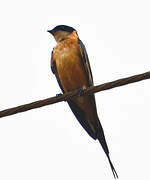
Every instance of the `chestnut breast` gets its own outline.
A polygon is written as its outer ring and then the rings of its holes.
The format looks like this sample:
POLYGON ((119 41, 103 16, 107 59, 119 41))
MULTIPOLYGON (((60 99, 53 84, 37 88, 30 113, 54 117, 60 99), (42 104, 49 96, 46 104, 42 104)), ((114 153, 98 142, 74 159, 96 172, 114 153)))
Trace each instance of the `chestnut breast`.
POLYGON ((56 63, 57 71, 61 85, 62 85, 65 92, 71 91, 75 89, 88 87, 87 86, 87 82, 86 78, 85 73, 82 62, 83 61, 82 58, 79 45, 78 46, 78 41, 75 39, 68 39, 61 41, 55 48, 53 54, 53 59, 54 59, 56 63))

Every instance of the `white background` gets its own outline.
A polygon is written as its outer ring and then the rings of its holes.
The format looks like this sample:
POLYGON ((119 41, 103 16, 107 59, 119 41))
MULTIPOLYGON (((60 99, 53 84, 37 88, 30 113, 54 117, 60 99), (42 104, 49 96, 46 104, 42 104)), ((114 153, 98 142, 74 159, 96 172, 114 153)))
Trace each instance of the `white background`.
MULTIPOLYGON (((56 25, 63 24, 71 26, 77 29, 79 35, 86 47, 89 57, 93 74, 95 85, 145 72, 150 70, 150 6, 149 1, 128 0, 124 1, 117 0, 95 1, 74 1, 28 0, 24 1, 14 0, 15 1, 6 0, 0 2, 0 110, 53 96, 61 91, 60 90, 54 76, 51 72, 50 67, 51 50, 56 44, 52 36, 46 31, 55 27, 56 25)), ((51 179, 56 180, 60 179, 71 180, 81 179, 92 180, 112 180, 113 176, 106 157, 101 147, 98 142, 91 139, 78 123, 67 104, 63 102, 7 117, 0 119, 0 180, 49 180, 51 179)), ((150 161, 150 143, 149 139, 150 135, 150 80, 145 80, 140 82, 106 91, 102 92, 96 94, 97 107, 99 116, 104 129, 110 151, 110 155, 112 160, 121 180, 133 180, 150 179, 149 163, 150 161)))

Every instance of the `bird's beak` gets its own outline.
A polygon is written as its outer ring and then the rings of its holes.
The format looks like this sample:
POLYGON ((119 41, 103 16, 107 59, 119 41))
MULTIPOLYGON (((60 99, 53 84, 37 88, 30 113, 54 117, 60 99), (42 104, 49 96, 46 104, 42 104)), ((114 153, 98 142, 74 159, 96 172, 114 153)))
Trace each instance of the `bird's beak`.
POLYGON ((52 34, 53 34, 52 30, 47 30, 47 32, 51 33, 52 34))

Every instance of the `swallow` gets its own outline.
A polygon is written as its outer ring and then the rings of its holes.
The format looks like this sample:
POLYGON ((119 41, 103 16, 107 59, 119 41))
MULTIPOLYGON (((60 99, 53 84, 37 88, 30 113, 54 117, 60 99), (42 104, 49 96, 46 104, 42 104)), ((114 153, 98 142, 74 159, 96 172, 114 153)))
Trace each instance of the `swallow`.
MULTIPOLYGON (((80 39, 75 29, 69 26, 63 25, 59 25, 52 29, 47 31, 52 34, 57 43, 56 47, 53 49, 51 57, 51 70, 55 75, 59 85, 63 93, 66 93, 77 89, 81 90, 91 86, 93 86, 93 79, 90 65, 87 52, 84 45, 80 39)), ((117 173, 110 159, 108 146, 107 145, 103 129, 98 117, 96 105, 95 98, 94 94, 90 95, 78 96, 72 99, 67 101, 73 113, 79 122, 86 131, 94 140, 98 139, 107 157, 110 164, 111 169, 115 178, 119 178, 118 177, 117 173)))

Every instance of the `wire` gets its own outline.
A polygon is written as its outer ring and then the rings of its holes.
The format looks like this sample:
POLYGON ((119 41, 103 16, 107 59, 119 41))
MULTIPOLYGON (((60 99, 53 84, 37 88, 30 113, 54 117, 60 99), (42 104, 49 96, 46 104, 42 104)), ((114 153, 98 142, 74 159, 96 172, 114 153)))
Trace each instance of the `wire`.
MULTIPOLYGON (((27 104, 22 105, 4 110, 0 111, 0 118, 18 113, 27 111, 33 109, 48 105, 56 103, 63 101, 66 101, 76 96, 79 96, 79 89, 77 89, 77 90, 57 96, 34 102, 27 104)), ((98 92, 110 89, 121 86, 136 82, 143 80, 150 79, 150 71, 145 73, 136 75, 130 77, 124 78, 110 82, 102 84, 101 85, 88 87, 88 88, 83 90, 82 95, 89 95, 98 92)))

